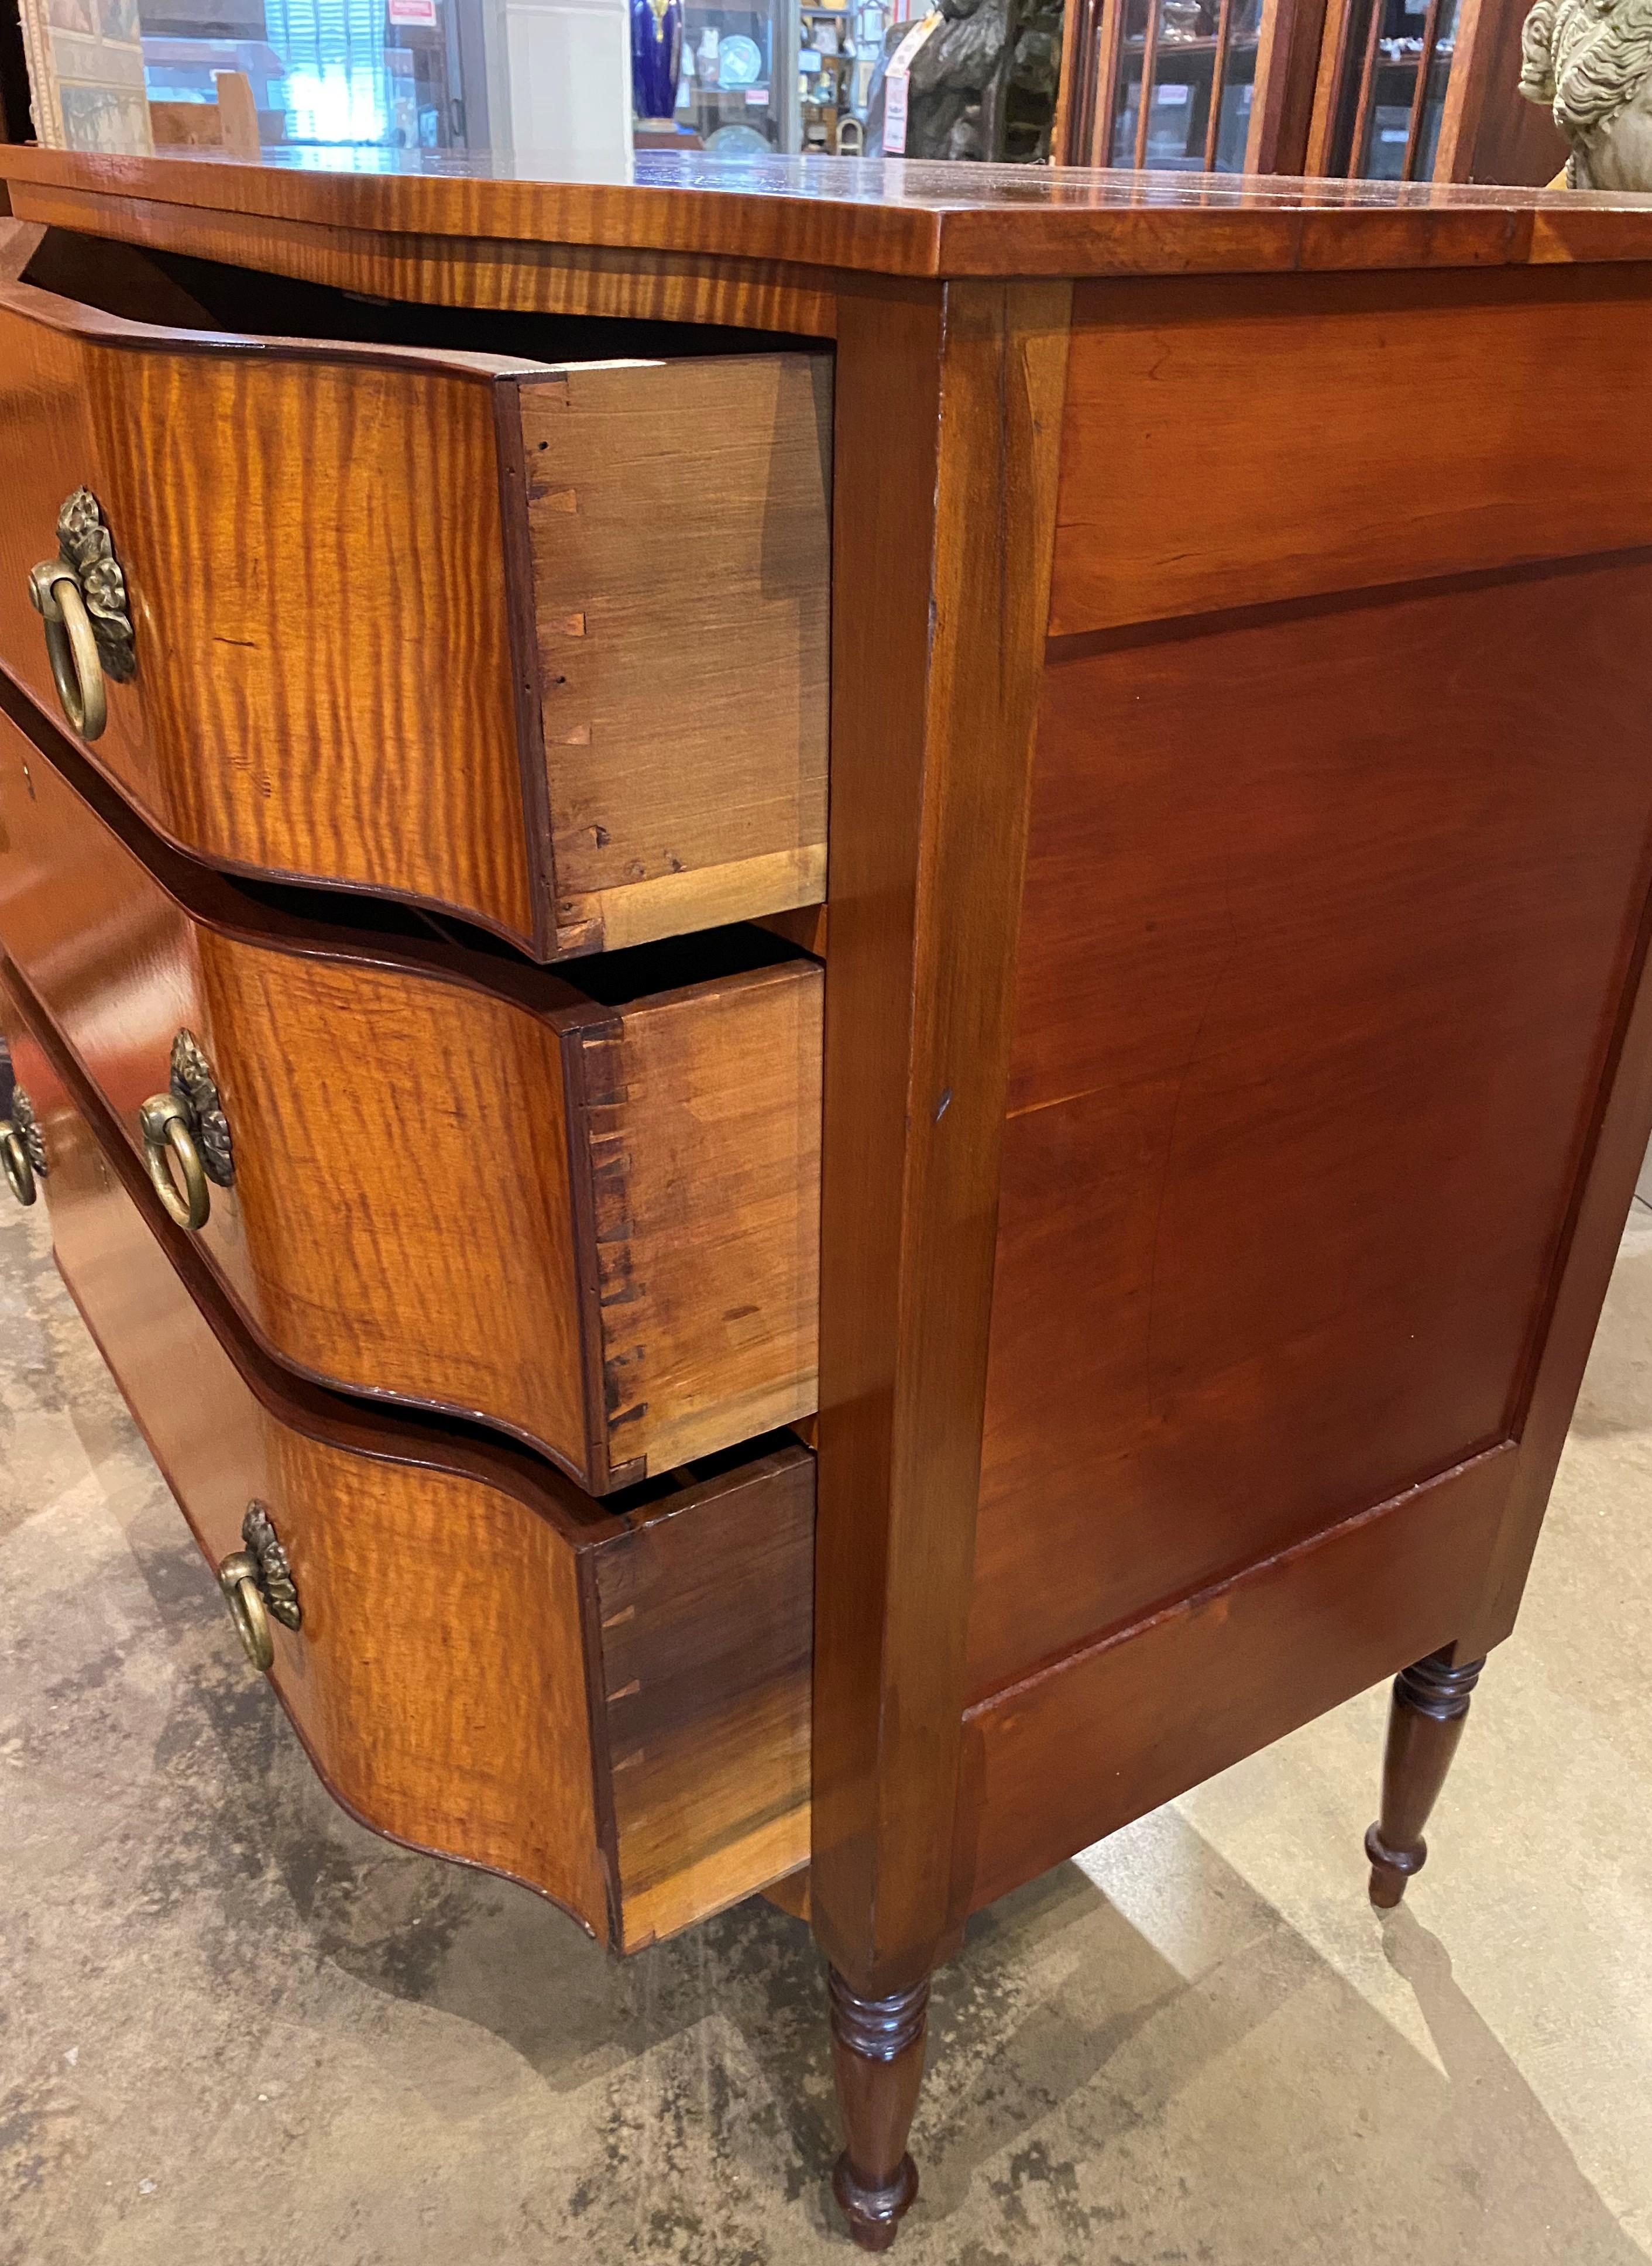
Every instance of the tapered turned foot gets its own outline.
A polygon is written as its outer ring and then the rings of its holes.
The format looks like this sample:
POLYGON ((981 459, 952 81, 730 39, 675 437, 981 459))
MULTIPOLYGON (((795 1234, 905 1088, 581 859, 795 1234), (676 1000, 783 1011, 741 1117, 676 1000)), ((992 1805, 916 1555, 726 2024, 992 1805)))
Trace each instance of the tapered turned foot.
POLYGON ((866 2251, 887 2251, 917 2191, 917 2175, 905 2145, 922 2080, 929 1979, 884 1998, 861 1998, 835 1969, 829 1973, 834 2069, 847 2144, 834 2169, 832 2189, 856 2243, 866 2251))
POLYGON ((1431 1656, 1400 1672, 1393 1686, 1383 1776, 1381 1815, 1365 1836, 1365 1849, 1371 1864, 1370 1896, 1378 1909, 1391 1909, 1400 1904, 1408 1880, 1423 1867, 1428 1853, 1422 1831, 1442 1787, 1461 1735, 1484 1659, 1452 1665, 1444 1652, 1431 1656))

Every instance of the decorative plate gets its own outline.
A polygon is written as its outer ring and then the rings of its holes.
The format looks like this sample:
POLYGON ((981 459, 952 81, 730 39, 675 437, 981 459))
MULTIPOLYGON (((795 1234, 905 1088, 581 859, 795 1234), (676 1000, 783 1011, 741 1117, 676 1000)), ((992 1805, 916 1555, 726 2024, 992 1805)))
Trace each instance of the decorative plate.
POLYGON ((733 159, 767 156, 772 153, 772 146, 767 137, 757 129, 746 124, 733 124, 719 128, 706 139, 705 150, 720 158, 733 159))
POLYGON ((762 77, 762 53, 757 42, 746 35, 726 36, 720 42, 719 77, 720 84, 727 88, 742 88, 756 84, 762 77))

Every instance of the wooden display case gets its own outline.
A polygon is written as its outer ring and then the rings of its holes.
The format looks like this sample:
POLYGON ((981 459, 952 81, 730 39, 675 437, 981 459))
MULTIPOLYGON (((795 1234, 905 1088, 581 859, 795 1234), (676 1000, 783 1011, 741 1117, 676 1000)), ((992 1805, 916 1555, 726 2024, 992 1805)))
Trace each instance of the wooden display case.
POLYGON ((1539 186, 1554 177, 1567 153, 1549 119, 1517 95, 1520 29, 1526 0, 1080 0, 1072 18, 1056 144, 1064 162, 1158 172, 1288 173, 1397 181, 1450 180, 1539 186))
POLYGON ((1305 171, 1312 174, 1381 180, 1543 184, 1566 163, 1566 147, 1547 115, 1517 94, 1521 32, 1527 0, 1327 0, 1305 171))

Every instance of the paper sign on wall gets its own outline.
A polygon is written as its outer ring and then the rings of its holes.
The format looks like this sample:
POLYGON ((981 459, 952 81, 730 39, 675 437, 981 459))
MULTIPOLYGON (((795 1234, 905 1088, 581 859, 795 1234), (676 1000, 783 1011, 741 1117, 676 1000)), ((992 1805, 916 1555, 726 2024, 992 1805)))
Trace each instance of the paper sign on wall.
POLYGON ((388 0, 388 20, 391 25, 435 28, 437 24, 435 0, 388 0))

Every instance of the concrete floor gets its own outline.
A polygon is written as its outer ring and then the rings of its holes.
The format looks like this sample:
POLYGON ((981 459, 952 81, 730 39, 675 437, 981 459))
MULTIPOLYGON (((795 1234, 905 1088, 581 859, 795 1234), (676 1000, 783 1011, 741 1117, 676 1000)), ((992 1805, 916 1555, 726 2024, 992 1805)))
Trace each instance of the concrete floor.
MULTIPOLYGON (((819 1967, 803 1928, 758 1900, 621 1968, 528 1892, 394 1849, 352 1825, 316 1787, 268 1691, 245 1670, 212 1583, 50 1268, 42 1217, 6 1207, 0 1226, 0 2261, 6 2266, 447 2266, 493 2261, 784 2266, 852 2255, 828 2212, 822 2175, 835 2146, 819 1967)), ((1241 2266, 1387 2255, 1416 2266, 1630 2266, 1652 2253, 1652 1210, 1633 1220, 1519 1632, 1489 1668, 1411 1907, 1383 1924, 1365 1904, 1360 1837, 1371 1814, 1385 1702, 1373 1692, 984 1914, 937 1990, 930 2074, 915 2139, 925 2185, 896 2252, 915 2266, 1241 2266)))

